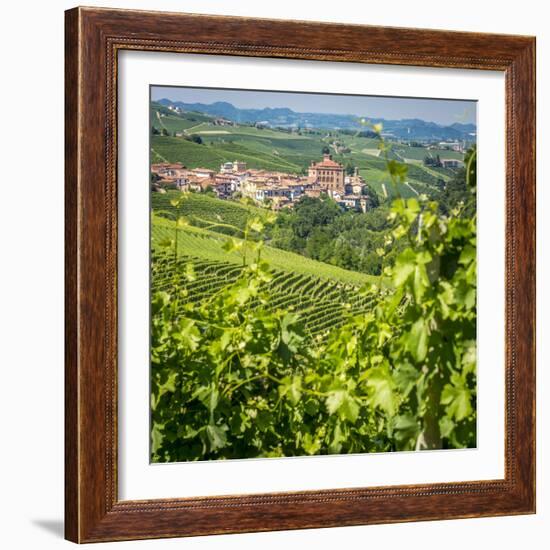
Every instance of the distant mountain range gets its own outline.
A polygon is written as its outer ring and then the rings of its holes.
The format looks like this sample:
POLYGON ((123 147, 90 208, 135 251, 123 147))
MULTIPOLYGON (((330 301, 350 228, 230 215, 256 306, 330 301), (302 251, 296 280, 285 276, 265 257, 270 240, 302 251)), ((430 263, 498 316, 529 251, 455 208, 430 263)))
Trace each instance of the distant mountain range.
MULTIPOLYGON (((227 102, 217 102, 209 104, 174 101, 165 98, 157 101, 160 105, 178 107, 184 111, 199 112, 228 119, 237 123, 263 123, 272 127, 291 127, 335 129, 362 129, 358 117, 354 115, 319 113, 306 113, 296 112, 288 108, 240 109, 227 102)), ((384 134, 398 138, 416 140, 464 140, 471 141, 475 140, 476 125, 456 123, 447 126, 418 119, 409 119, 393 120, 364 117, 373 123, 382 123, 384 134)))

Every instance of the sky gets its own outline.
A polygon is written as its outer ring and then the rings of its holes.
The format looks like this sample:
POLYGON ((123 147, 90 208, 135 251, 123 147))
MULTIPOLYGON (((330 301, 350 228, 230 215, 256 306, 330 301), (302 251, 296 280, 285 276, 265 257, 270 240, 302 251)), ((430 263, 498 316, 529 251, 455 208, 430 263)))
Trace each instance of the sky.
POLYGON ((255 109, 285 107, 297 112, 307 112, 341 114, 349 114, 369 118, 381 118, 393 120, 416 118, 444 125, 456 123, 476 123, 476 101, 439 99, 390 97, 360 95, 313 94, 309 93, 256 91, 206 88, 194 88, 151 86, 151 100, 167 99, 189 103, 203 103, 208 104, 220 101, 228 102, 239 108, 248 108, 255 109))

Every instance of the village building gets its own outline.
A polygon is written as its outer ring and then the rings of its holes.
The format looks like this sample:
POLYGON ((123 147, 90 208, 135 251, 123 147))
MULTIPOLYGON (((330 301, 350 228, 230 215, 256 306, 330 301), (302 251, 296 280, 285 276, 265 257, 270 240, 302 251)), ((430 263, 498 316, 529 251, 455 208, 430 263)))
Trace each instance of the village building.
POLYGON ((457 159, 450 159, 442 158, 441 160, 440 158, 441 166, 444 168, 450 168, 454 169, 459 168, 463 166, 463 162, 461 160, 457 159))
POLYGON ((177 176, 179 171, 185 170, 184 164, 179 163, 156 163, 151 165, 151 172, 156 174, 161 177, 173 177, 177 176))
POLYGON ((305 196, 312 198, 320 198, 323 193, 323 191, 319 185, 312 184, 307 187, 304 192, 305 196))
POLYGON ((220 198, 227 198, 231 196, 233 192, 240 190, 240 180, 238 177, 228 174, 216 174, 214 181, 213 186, 216 192, 220 198))
POLYGON ((308 170, 308 176, 310 181, 319 185, 327 191, 329 195, 336 193, 344 194, 344 167, 339 163, 333 160, 331 154, 324 154, 322 161, 315 163, 313 161, 308 170))
POLYGON ((213 179, 215 175, 215 171, 210 169, 204 168, 196 168, 189 171, 194 174, 196 176, 202 178, 208 178, 213 179))
POLYGON ((446 149, 458 152, 462 152, 464 151, 464 147, 463 143, 456 141, 452 142, 441 142, 439 143, 439 147, 443 149, 446 149))
POLYGON ((344 180, 344 190, 346 195, 351 194, 361 195, 363 189, 365 185, 365 180, 359 175, 358 168, 355 168, 353 176, 346 176, 344 180))
POLYGON ((229 173, 246 173, 246 163, 241 161, 237 161, 231 162, 226 162, 221 164, 220 169, 220 173, 224 174, 229 173))

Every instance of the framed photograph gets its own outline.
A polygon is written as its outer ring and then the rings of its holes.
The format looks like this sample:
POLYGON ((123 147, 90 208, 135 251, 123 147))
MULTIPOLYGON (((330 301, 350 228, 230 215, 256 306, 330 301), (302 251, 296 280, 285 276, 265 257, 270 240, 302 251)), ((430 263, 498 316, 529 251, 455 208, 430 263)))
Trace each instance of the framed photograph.
POLYGON ((88 8, 66 11, 66 538, 77 543, 535 513, 535 41, 533 37, 88 8))

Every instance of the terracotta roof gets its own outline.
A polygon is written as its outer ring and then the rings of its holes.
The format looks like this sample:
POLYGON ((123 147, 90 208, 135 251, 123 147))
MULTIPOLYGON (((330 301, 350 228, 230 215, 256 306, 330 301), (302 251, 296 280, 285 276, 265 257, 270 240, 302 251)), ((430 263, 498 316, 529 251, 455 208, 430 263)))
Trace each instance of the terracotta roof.
POLYGON ((332 160, 328 159, 314 164, 313 165, 314 168, 336 168, 343 169, 342 165, 337 162, 336 162, 332 160))
POLYGON ((324 156, 323 160, 317 163, 313 163, 312 166, 314 168, 337 168, 342 169, 343 167, 341 164, 333 160, 332 159, 330 155, 324 155, 324 156))

